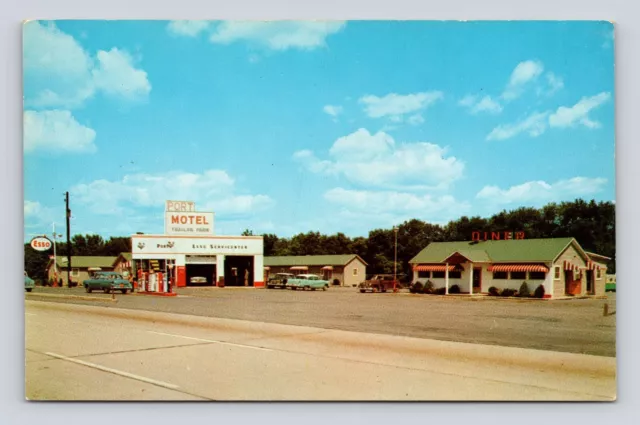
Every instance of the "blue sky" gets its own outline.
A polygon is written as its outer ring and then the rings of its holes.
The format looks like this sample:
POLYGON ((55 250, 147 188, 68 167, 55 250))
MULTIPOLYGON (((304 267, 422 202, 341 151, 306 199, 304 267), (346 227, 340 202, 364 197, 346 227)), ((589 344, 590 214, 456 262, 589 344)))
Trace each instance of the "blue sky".
POLYGON ((50 231, 52 221, 64 229, 63 192, 70 191, 73 233, 99 233, 105 236, 162 232, 164 200, 194 200, 199 210, 216 212, 216 233, 239 234, 244 228, 286 236, 309 230, 365 236, 371 228, 387 228, 413 217, 440 224, 463 215, 487 216, 500 210, 576 199, 615 200, 613 26, 607 22, 505 22, 351 21, 347 22, 65 21, 31 21, 24 25, 24 177, 25 237, 50 231))

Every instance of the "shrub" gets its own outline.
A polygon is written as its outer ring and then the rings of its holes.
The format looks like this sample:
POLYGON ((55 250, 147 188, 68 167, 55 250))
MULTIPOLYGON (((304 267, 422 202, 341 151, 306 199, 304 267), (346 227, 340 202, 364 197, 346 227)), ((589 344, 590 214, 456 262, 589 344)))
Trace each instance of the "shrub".
POLYGON ((543 285, 539 285, 535 290, 533 296, 536 298, 544 298, 545 293, 545 289, 543 285))
POLYGON ((420 282, 416 282, 411 285, 410 290, 411 293, 422 293, 423 288, 423 284, 420 282))
POLYGON ((437 295, 444 295, 446 292, 446 288, 442 287, 434 290, 433 293, 437 295))
POLYGON ((424 285, 424 286, 422 289, 422 293, 427 294, 433 294, 434 290, 434 284, 429 279, 424 285))
POLYGON ((489 288, 488 292, 490 296, 499 296, 499 290, 495 287, 493 286, 489 288))
POLYGON ((500 294, 500 295, 504 297, 512 297, 517 295, 517 291, 512 289, 506 288, 505 289, 504 288, 500 294))
POLYGON ((455 284, 449 288, 449 294, 459 294, 460 292, 460 287, 456 284, 455 284))
POLYGON ((518 296, 521 297, 530 297, 531 295, 530 291, 528 287, 527 282, 523 282, 518 292, 518 296))
POLYGON ((338 279, 334 279, 332 282, 332 284, 336 286, 340 285, 340 280, 338 279))

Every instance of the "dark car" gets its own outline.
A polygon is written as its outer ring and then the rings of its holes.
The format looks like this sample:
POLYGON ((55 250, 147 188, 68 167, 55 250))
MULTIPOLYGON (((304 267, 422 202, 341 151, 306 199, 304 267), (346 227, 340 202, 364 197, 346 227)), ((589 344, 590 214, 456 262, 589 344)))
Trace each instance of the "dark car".
POLYGON ((400 276, 396 275, 395 284, 394 286, 394 275, 386 274, 378 274, 380 275, 375 275, 370 279, 360 283, 358 287, 359 292, 363 293, 370 292, 384 292, 396 290, 401 289, 404 287, 400 282, 400 276))
POLYGON ((90 293, 94 290, 101 290, 106 293, 110 293, 113 291, 120 291, 124 294, 133 290, 132 284, 119 273, 113 272, 96 272, 91 278, 84 280, 83 285, 86 292, 90 293))
POLYGON ((289 279, 295 278, 295 275, 288 273, 278 273, 273 277, 268 279, 267 286, 268 289, 277 288, 284 289, 287 287, 287 283, 289 279))

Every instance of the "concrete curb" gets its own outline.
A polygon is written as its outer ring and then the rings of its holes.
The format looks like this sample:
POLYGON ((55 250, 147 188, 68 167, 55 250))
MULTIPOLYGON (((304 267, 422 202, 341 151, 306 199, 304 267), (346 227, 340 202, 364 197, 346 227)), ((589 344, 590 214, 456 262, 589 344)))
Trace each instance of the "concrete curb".
POLYGON ((257 338, 280 338, 291 336, 314 343, 328 342, 334 344, 378 350, 382 356, 386 353, 401 354, 409 352, 425 357, 425 362, 430 357, 482 362, 490 368, 494 365, 518 367, 527 369, 550 370, 574 374, 589 374, 595 376, 616 377, 616 358, 563 352, 547 351, 523 348, 477 344, 347 331, 300 326, 176 314, 114 308, 103 308, 94 306, 67 304, 33 300, 27 302, 38 303, 37 308, 62 311, 75 311, 87 314, 150 322, 182 325, 222 331, 239 332, 253 335, 257 338))
POLYGON ((70 295, 60 294, 38 293, 28 293, 26 298, 35 297, 55 298, 60 299, 70 299, 91 301, 104 302, 117 302, 117 299, 113 298, 103 298, 88 296, 70 295))

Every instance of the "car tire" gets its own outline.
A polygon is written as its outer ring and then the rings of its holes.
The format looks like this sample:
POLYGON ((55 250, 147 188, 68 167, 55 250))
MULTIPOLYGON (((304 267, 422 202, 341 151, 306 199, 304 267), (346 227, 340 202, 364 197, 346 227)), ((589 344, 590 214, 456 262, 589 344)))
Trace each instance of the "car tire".
POLYGON ((127 289, 123 289, 121 290, 122 294, 127 294, 127 289))
POLYGON ((327 290, 327 286, 323 286, 322 290, 325 291, 327 290))
POLYGON ((111 293, 111 289, 106 288, 103 290, 105 294, 109 294, 111 293))
POLYGON ((92 289, 87 285, 86 287, 85 285, 85 290, 87 293, 91 293, 92 291, 92 289))
POLYGON ((364 289, 360 289, 360 293, 364 293, 367 291, 364 289))
POLYGON ((32 290, 32 288, 25 288, 26 290, 26 292, 31 292, 32 290))

